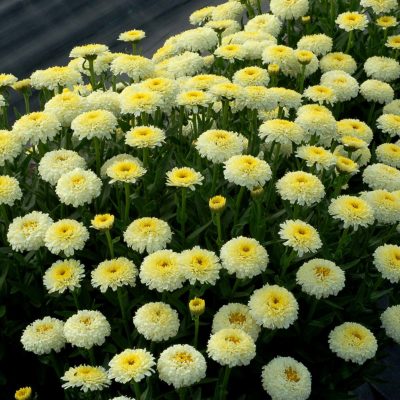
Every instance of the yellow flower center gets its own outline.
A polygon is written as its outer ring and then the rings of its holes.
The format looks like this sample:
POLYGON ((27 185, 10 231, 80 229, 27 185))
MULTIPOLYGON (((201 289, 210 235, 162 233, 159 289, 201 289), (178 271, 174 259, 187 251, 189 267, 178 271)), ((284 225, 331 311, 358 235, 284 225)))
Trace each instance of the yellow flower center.
POLYGON ((285 369, 285 371, 286 379, 292 382, 296 382, 300 381, 300 378, 296 370, 291 367, 289 367, 285 369))
POLYGON ((225 341, 236 344, 240 343, 240 341, 241 341, 239 337, 233 335, 225 337, 225 341))
POLYGON ((38 226, 38 222, 36 221, 28 221, 30 220, 26 221, 22 224, 22 230, 24 234, 28 234, 35 230, 38 226))
POLYGON ((193 362, 193 358, 192 357, 189 353, 185 352, 179 352, 175 354, 173 358, 176 362, 184 364, 191 363, 193 362))
POLYGON ((239 312, 234 312, 229 315, 228 319, 231 324, 239 324, 241 325, 245 323, 246 321, 246 316, 239 312))
POLYGON ((315 274, 318 278, 323 279, 327 278, 331 273, 331 271, 329 268, 321 266, 319 266, 314 269, 315 274))
POLYGON ((41 334, 49 331, 53 329, 53 326, 51 324, 45 323, 43 324, 41 324, 36 327, 36 332, 41 334))

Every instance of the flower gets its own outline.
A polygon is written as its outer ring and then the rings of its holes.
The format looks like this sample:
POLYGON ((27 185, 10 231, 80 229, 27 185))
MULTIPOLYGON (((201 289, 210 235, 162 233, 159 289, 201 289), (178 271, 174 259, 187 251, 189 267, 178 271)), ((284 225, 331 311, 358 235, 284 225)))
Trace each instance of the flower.
POLYGON ((324 34, 314 34, 312 35, 303 35, 300 39, 297 44, 297 49, 307 50, 312 52, 317 56, 321 55, 325 55, 331 51, 333 46, 333 42, 332 38, 324 34))
POLYGON ((262 369, 262 385, 265 391, 270 395, 272 400, 307 400, 311 394, 311 375, 308 369, 301 363, 290 357, 285 357, 277 356, 262 369))
POLYGON ((155 74, 165 77, 169 78, 174 79, 186 76, 192 76, 200 72, 204 68, 205 64, 205 60, 198 54, 193 52, 185 51, 184 53, 167 59, 156 65, 155 74))
POLYGON ((89 111, 100 110, 104 110, 112 112, 117 118, 120 115, 121 111, 120 98, 118 93, 111 91, 106 91, 96 90, 89 94, 86 98, 86 106, 89 111))
POLYGON ((201 185, 204 178, 200 173, 191 168, 187 167, 183 167, 179 168, 175 167, 170 171, 168 171, 166 175, 167 177, 167 186, 190 188, 191 190, 195 190, 195 185, 201 185))
POLYGON ((248 304, 251 316, 253 317, 258 324, 270 329, 287 329, 298 317, 298 304, 293 294, 283 287, 275 285, 266 285, 259 289, 255 290, 251 296, 248 304))
POLYGON ((105 338, 111 334, 111 326, 105 317, 101 312, 92 310, 79 310, 78 312, 67 319, 64 326, 64 333, 66 341, 74 346, 90 349, 95 345, 101 345, 105 342, 105 338))
POLYGON ((102 293, 106 292, 109 287, 114 291, 123 286, 135 286, 135 280, 138 273, 137 269, 133 262, 124 257, 120 257, 114 259, 102 261, 91 273, 91 283, 93 287, 98 287, 102 293))
POLYGON ((85 138, 88 139, 97 138, 101 139, 105 138, 110 139, 112 134, 117 126, 117 120, 113 113, 109 111, 105 110, 93 110, 79 115, 73 120, 71 124, 71 128, 73 131, 73 135, 81 140, 85 138))
POLYGON ((0 73, 0 88, 11 86, 16 83, 18 79, 13 75, 11 74, 0 73))
POLYGON ((298 144, 305 139, 305 133, 302 127, 294 122, 286 120, 280 119, 272 119, 267 121, 266 121, 260 126, 259 130, 259 134, 260 138, 265 140, 266 143, 270 143, 275 142, 283 144, 291 144, 292 142, 298 144))
POLYGON ((381 273, 383 278, 388 279, 392 283, 396 283, 400 281, 400 246, 396 245, 389 244, 385 244, 377 248, 373 254, 373 263, 377 270, 381 273))
POLYGON ((61 131, 61 125, 56 116, 48 112, 35 112, 24 115, 15 122, 12 129, 14 133, 18 134, 23 142, 24 143, 30 142, 30 144, 35 145, 40 141, 44 143, 49 140, 51 140, 61 131))
POLYGON ((129 225, 124 233, 124 240, 129 247, 140 253, 146 252, 151 253, 165 248, 172 238, 172 232, 167 222, 157 218, 151 217, 143 217, 135 220, 129 225))
POLYGON ((386 335, 394 340, 395 342, 400 343, 400 305, 394 305, 389 307, 381 314, 380 318, 382 323, 382 327, 384 328, 386 335))
POLYGON ((394 49, 399 49, 400 47, 400 35, 391 35, 393 36, 389 36, 385 45, 387 47, 394 49))
POLYGON ((229 158, 224 164, 224 177, 230 182, 247 188, 250 190, 257 186, 263 186, 272 176, 272 172, 270 167, 265 161, 250 155, 236 155, 229 158))
POLYGON ((278 65, 283 74, 287 75, 295 69, 297 65, 297 61, 294 54, 294 50, 290 47, 282 45, 272 45, 266 47, 262 53, 262 60, 264 64, 274 64, 278 65))
MULTIPOLYGON (((397 25, 397 22, 396 17, 392 16, 385 15, 376 19, 376 24, 381 27, 385 30, 390 27, 393 27, 397 25)), ((391 1, 393 0, 389 0, 391 1)))
POLYGON ((400 99, 396 99, 392 101, 384 106, 383 110, 383 114, 391 114, 400 115, 400 99))
POLYGON ((240 20, 241 17, 244 10, 244 5, 240 4, 240 1, 233 0, 228 2, 221 4, 213 8, 211 16, 211 19, 215 21, 220 20, 229 19, 240 20))
POLYGON ((189 310, 192 317, 197 318, 204 313, 205 309, 205 301, 204 299, 195 297, 189 301, 189 310))
POLYGON ((88 45, 77 46, 72 49, 70 53, 70 58, 75 58, 80 57, 89 58, 98 56, 107 51, 108 51, 108 47, 106 45, 100 44, 86 44, 88 45))
POLYGON ((314 252, 323 246, 317 230, 315 228, 301 220, 287 220, 280 224, 280 228, 279 235, 281 239, 285 240, 283 244, 287 246, 291 247, 297 252, 300 257, 304 254, 310 252, 314 252))
POLYGON ((232 44, 227 44, 219 46, 214 52, 214 55, 229 61, 231 63, 232 63, 236 60, 242 60, 245 58, 246 54, 245 48, 240 44, 234 44, 230 43, 232 44))
POLYGON ((397 0, 361 0, 360 5, 365 8, 369 7, 373 8, 372 9, 375 14, 379 14, 389 12, 395 9, 398 5, 397 0))
POLYGON ((219 259, 214 252, 200 248, 199 246, 196 246, 189 250, 184 250, 179 256, 178 262, 183 274, 184 278, 189 280, 192 285, 198 282, 202 284, 206 283, 214 285, 219 276, 219 271, 221 267, 219 259))
POLYGON ((175 389, 190 386, 205 378, 207 365, 204 356, 192 346, 185 344, 179 344, 168 347, 161 353, 157 363, 157 369, 160 379, 170 385, 173 385, 175 389))
POLYGON ((132 183, 136 183, 138 179, 142 177, 147 171, 147 169, 143 168, 142 163, 139 159, 131 156, 130 157, 115 159, 111 162, 109 164, 105 172, 110 179, 111 177, 110 184, 117 182, 132 183))
POLYGON ((337 102, 337 98, 335 92, 332 88, 326 86, 320 85, 314 85, 316 86, 311 86, 306 89, 303 94, 303 96, 311 100, 320 104, 326 103, 331 105, 337 102))
POLYGON ((209 207, 212 212, 222 212, 226 205, 226 198, 220 195, 216 195, 218 196, 213 196, 209 201, 209 207))
POLYGON ((24 330, 21 337, 21 342, 25 350, 32 352, 37 355, 48 354, 53 350, 58 353, 65 345, 65 339, 63 331, 64 322, 58 319, 47 316, 42 319, 39 319, 28 325, 24 330))
POLYGON ((303 16, 307 14, 309 7, 309 0, 271 0, 270 4, 270 8, 273 14, 278 17, 282 19, 287 20, 296 19, 303 16))
POLYGON ((274 110, 277 105, 277 98, 274 92, 267 88, 263 86, 245 86, 242 92, 238 95, 236 99, 235 106, 237 110, 241 110, 245 108, 256 110, 274 110))
POLYGON ((267 70, 256 66, 250 66, 252 67, 247 67, 239 70, 235 72, 232 79, 233 83, 238 84, 244 86, 267 86, 270 80, 269 75, 267 70))
POLYGON ((0 175, 0 205, 5 204, 9 206, 13 206, 14 202, 22 198, 22 192, 20 188, 18 180, 14 178, 7 175, 0 175))
POLYGON ((77 168, 84 169, 86 168, 86 162, 84 158, 80 156, 77 152, 71 150, 61 149, 47 152, 41 159, 38 167, 38 171, 42 179, 52 185, 56 185, 60 177, 65 174, 77 168))
POLYGON ((146 36, 144 31, 142 30, 138 30, 134 29, 134 30, 125 31, 125 32, 119 34, 118 40, 126 42, 136 42, 142 40, 146 36))
POLYGON ((78 207, 91 202, 101 194, 102 183, 101 181, 94 172, 80 168, 76 168, 64 174, 58 180, 55 191, 61 202, 68 205, 72 205, 74 207, 78 207))
POLYGON ((125 143, 131 147, 142 148, 152 148, 160 146, 164 143, 165 139, 165 132, 162 130, 153 126, 136 126, 136 127, 127 132, 125 138, 125 143))
POLYGON ((160 108, 163 104, 163 100, 161 95, 157 92, 149 90, 143 90, 139 91, 135 90, 131 87, 127 87, 120 95, 121 107, 121 114, 132 114, 139 117, 141 113, 151 114, 156 111, 159 106, 160 108))
POLYGON ((12 249, 19 252, 37 250, 45 244, 44 239, 46 231, 52 225, 53 221, 48 214, 38 211, 34 211, 21 217, 16 217, 11 223, 8 228, 7 239, 10 244, 12 249))
POLYGON ((299 146, 296 152, 296 157, 300 158, 306 161, 306 165, 309 167, 316 166, 317 171, 324 169, 329 169, 336 164, 336 158, 330 151, 323 148, 324 147, 316 146, 307 145, 303 146, 299 146))
POLYGON ((0 130, 0 167, 4 166, 6 161, 11 161, 17 156, 18 156, 22 149, 22 143, 21 138, 18 134, 14 134, 14 132, 6 130, 0 130))
POLYGON ((368 23, 368 19, 367 19, 366 15, 360 13, 354 12, 345 12, 338 15, 335 21, 338 26, 342 29, 348 32, 355 30, 363 30, 367 27, 368 23))
POLYGON ((260 327, 250 313, 249 307, 246 305, 238 303, 230 303, 223 306, 218 310, 214 316, 212 326, 212 333, 215 333, 223 329, 228 328, 240 329, 247 333, 254 341, 256 341, 261 329, 260 327))
POLYGON ((198 90, 189 90, 187 91, 183 91, 178 94, 176 98, 177 105, 186 107, 196 113, 199 111, 197 107, 206 107, 214 101, 213 96, 209 93, 204 91, 198 90))
POLYGON ((30 399, 32 394, 32 390, 31 387, 22 387, 15 392, 14 398, 17 400, 28 400, 30 399))
POLYGON ((161 302, 148 302, 137 310, 133 318, 133 323, 138 332, 148 340, 157 342, 167 340, 177 335, 180 324, 177 311, 171 308, 168 304, 161 302))
POLYGON ((315 175, 302 171, 287 172, 282 178, 277 181, 276 186, 278 192, 282 198, 282 199, 287 200, 292 204, 299 203, 297 204, 310 206, 318 202, 324 198, 325 194, 324 186, 320 180, 315 175))
POLYGON ((329 260, 321 259, 313 259, 301 265, 296 274, 296 281, 301 287, 302 291, 318 299, 322 298, 326 298, 333 295, 335 296, 345 287, 345 275, 342 269, 329 260))
POLYGON ((340 136, 349 136, 356 137, 363 140, 368 144, 372 141, 373 137, 373 133, 370 127, 365 123, 357 119, 343 119, 337 122, 337 131, 340 136))
POLYGON ((367 201, 371 206, 373 208, 375 217, 378 223, 385 224, 391 224, 395 223, 400 220, 400 198, 396 196, 390 192, 386 190, 374 190, 376 191, 365 192, 361 194, 361 197, 367 201))
POLYGON ((328 86, 334 90, 338 101, 339 102, 347 101, 357 96, 359 91, 359 86, 357 80, 347 73, 347 72, 335 70, 330 71, 326 72, 321 76, 321 85, 328 86))
POLYGON ((333 52, 325 55, 321 58, 320 63, 321 72, 325 73, 331 71, 342 71, 346 73, 351 75, 355 72, 357 68, 357 64, 352 56, 341 52, 333 52))
POLYGON ((158 292, 169 291, 173 291, 183 286, 183 281, 185 280, 184 273, 179 262, 179 255, 171 250, 158 250, 146 256, 141 265, 139 274, 141 282, 146 285, 152 290, 157 290, 158 292))
POLYGON ((209 6, 201 8, 195 11, 190 15, 189 20, 192 25, 201 25, 211 18, 212 12, 215 7, 213 6, 209 6))
POLYGON ((220 256, 222 263, 222 267, 227 270, 229 274, 236 274, 237 279, 250 278, 258 275, 266 270, 269 261, 269 257, 267 252, 261 244, 256 239, 240 236, 227 241, 221 248, 220 256))
POLYGON ((109 377, 120 383, 127 383, 131 381, 139 382, 146 377, 151 375, 154 371, 153 367, 155 364, 154 358, 152 354, 146 350, 142 349, 127 349, 112 357, 109 363, 110 368, 108 374, 109 377))
POLYGON ((383 143, 376 148, 376 154, 377 158, 380 162, 396 168, 400 168, 400 146, 396 144, 390 143, 383 143))
POLYGON ((394 92, 392 87, 388 83, 373 79, 370 79, 363 82, 360 86, 360 92, 363 97, 368 101, 372 102, 376 102, 382 104, 388 103, 392 101, 394 97, 394 92))
POLYGON ((231 156, 241 154, 247 146, 247 141, 244 136, 235 132, 217 129, 212 129, 204 132, 197 138, 195 146, 200 155, 205 158, 214 163, 222 163, 229 159, 231 156))
POLYGON ((51 253, 56 254, 63 252, 67 256, 72 256, 76 250, 82 250, 89 237, 89 234, 85 226, 81 223, 75 220, 69 219, 63 219, 51 224, 45 232, 44 243, 51 253))
POLYGON ((346 361, 350 361, 361 365, 375 356, 377 349, 377 343, 376 339, 371 331, 362 325, 354 322, 345 322, 332 330, 329 335, 329 346, 332 352, 334 352, 338 357, 342 358, 346 361))
POLYGON ((154 65, 153 61, 141 56, 137 55, 121 54, 112 61, 110 68, 113 74, 118 75, 125 74, 129 76, 134 82, 152 77, 154 73, 154 65))
POLYGON ((374 56, 367 59, 364 65, 364 69, 368 77, 382 81, 387 82, 392 82, 400 77, 400 64, 396 60, 391 58, 385 57, 374 56))
POLYGON ((327 212, 334 217, 332 218, 338 219, 344 222, 344 228, 353 227, 356 231, 359 226, 366 227, 374 223, 374 212, 372 207, 364 200, 355 196, 343 195, 333 199, 332 199, 327 212))
POLYGON ((92 227, 97 230, 109 230, 113 226, 115 218, 114 215, 112 215, 108 213, 104 214, 97 214, 91 221, 91 227, 92 227))
POLYGON ((391 113, 387 113, 382 115, 377 119, 377 127, 383 132, 389 134, 392 138, 396 135, 400 136, 400 115, 390 114, 391 113))
POLYGON ((66 382, 62 386, 64 389, 77 387, 81 389, 83 392, 99 390, 102 390, 110 385, 111 383, 106 371, 103 367, 97 366, 91 366, 84 364, 72 367, 71 367, 65 372, 61 379, 66 382))
POLYGON ((44 111, 54 115, 56 117, 63 127, 69 127, 74 118, 86 111, 86 106, 84 98, 77 94, 71 91, 67 91, 56 95, 46 102, 45 106, 44 111))
POLYGON ((372 164, 366 167, 363 172, 363 180, 368 186, 374 190, 379 189, 384 189, 390 191, 400 190, 400 170, 385 164, 377 163, 376 164, 372 164))
POLYGON ((53 263, 46 271, 43 277, 43 282, 45 286, 49 293, 55 293, 53 292, 63 293, 67 290, 73 291, 81 286, 80 283, 84 275, 84 266, 78 260, 70 259, 65 260, 60 260, 53 263))
POLYGON ((207 353, 210 358, 222 365, 225 365, 230 367, 248 365, 256 355, 256 346, 251 336, 241 329, 229 328, 225 328, 216 332, 211 335, 207 345, 207 353))
POLYGON ((252 33, 257 32, 264 34, 266 33, 276 37, 278 36, 280 32, 282 27, 282 23, 278 17, 274 15, 270 14, 261 14, 256 16, 248 21, 244 28, 246 32, 252 33))
POLYGON ((30 78, 32 87, 36 89, 43 89, 45 88, 49 90, 56 91, 60 88, 64 87, 71 88, 75 85, 82 83, 82 79, 80 73, 72 68, 68 66, 55 66, 42 70, 37 70, 33 72, 30 78))

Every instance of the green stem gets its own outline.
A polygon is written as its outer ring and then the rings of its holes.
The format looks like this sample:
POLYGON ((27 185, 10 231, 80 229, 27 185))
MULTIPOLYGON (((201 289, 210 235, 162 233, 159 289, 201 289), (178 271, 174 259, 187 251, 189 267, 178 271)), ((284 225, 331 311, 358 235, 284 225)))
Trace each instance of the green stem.
POLYGON ((349 33, 347 45, 345 52, 346 53, 348 54, 353 45, 353 41, 354 31, 350 31, 349 33))
POLYGON ((92 88, 93 91, 97 90, 96 89, 96 77, 94 69, 94 58, 91 57, 87 59, 89 64, 90 81, 92 88))
POLYGON ((135 55, 136 55, 137 51, 137 46, 136 42, 132 42, 132 54, 135 55))
POLYGON ((194 316, 194 326, 195 330, 194 335, 194 346, 197 350, 198 342, 199 327, 199 323, 200 319, 199 316, 194 316))
POLYGON ((88 354, 90 362, 92 365, 93 366, 97 365, 96 364, 96 362, 94 354, 93 347, 89 349, 88 350, 88 354))
POLYGON ((78 295, 77 290, 75 290, 71 291, 71 293, 73 298, 74 304, 77 310, 79 310, 80 309, 78 295))
POLYGON ((29 94, 25 89, 23 92, 23 94, 26 114, 29 114, 30 113, 30 109, 29 94))
POLYGON ((219 165, 218 164, 214 164, 213 167, 212 184, 211 191, 211 195, 214 195, 216 189, 218 174, 219 165))
POLYGON ((229 366, 225 366, 225 369, 222 383, 220 393, 219 399, 221 400, 225 400, 228 390, 227 392, 227 387, 231 370, 229 366))
POLYGON ((299 80, 299 93, 303 93, 304 86, 305 76, 306 65, 302 64, 301 67, 301 72, 299 80))
POLYGON ((144 168, 147 168, 148 166, 148 148, 146 147, 144 148, 143 149, 143 164, 144 168))
POLYGON ((99 139, 96 137, 94 137, 93 140, 95 150, 96 168, 96 172, 99 176, 100 175, 101 163, 100 144, 99 139))
POLYGON ((223 243, 222 236, 221 219, 221 215, 220 212, 216 212, 218 213, 215 213, 215 217, 217 229, 217 245, 220 249, 223 243))
POLYGON ((132 384, 134 391, 135 397, 136 399, 134 400, 140 400, 142 395, 141 392, 140 388, 139 383, 133 380, 132 379, 132 384))
POLYGON ((234 225, 236 225, 238 221, 239 217, 240 209, 241 204, 245 189, 245 187, 243 186, 241 186, 236 200, 235 214, 234 219, 234 225))
POLYGON ((183 387, 183 388, 178 389, 177 391, 179 396, 179 400, 185 400, 186 396, 186 388, 183 387))
POLYGON ((121 313, 122 318, 123 322, 124 329, 126 334, 129 345, 131 340, 130 337, 130 335, 127 323, 126 308, 124 302, 122 290, 123 289, 119 288, 117 290, 117 295, 121 313))
POLYGON ((109 229, 108 229, 104 231, 106 232, 105 233, 109 249, 111 259, 112 258, 114 258, 114 251, 113 244, 111 236, 109 229))
POLYGON ((124 183, 125 199, 124 220, 124 222, 126 226, 129 221, 130 201, 130 184, 126 182, 124 183))
POLYGON ((182 188, 181 195, 181 205, 180 216, 181 232, 183 239, 185 236, 185 223, 187 218, 186 213, 186 188, 182 188))

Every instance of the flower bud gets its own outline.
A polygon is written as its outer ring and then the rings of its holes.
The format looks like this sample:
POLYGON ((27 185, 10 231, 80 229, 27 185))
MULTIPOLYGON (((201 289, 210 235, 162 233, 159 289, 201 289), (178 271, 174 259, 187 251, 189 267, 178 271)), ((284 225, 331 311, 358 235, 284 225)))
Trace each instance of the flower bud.
POLYGON ((189 309, 192 316, 193 317, 198 317, 204 313, 205 309, 205 301, 202 299, 196 297, 189 301, 189 309))

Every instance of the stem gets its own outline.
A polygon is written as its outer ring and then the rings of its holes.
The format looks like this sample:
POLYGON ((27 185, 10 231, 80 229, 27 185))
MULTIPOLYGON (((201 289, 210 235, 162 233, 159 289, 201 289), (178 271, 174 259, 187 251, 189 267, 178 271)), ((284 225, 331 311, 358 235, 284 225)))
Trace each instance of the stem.
POLYGON ((124 217, 124 221, 125 225, 128 223, 129 219, 130 201, 130 187, 129 183, 124 182, 125 198, 125 202, 124 217))
POLYGON ((126 312, 126 308, 124 304, 124 302, 122 290, 121 288, 118 288, 117 291, 118 300, 119 304, 124 327, 128 342, 130 345, 130 335, 127 323, 126 312))
POLYGON ((93 367, 94 366, 96 365, 96 362, 94 354, 93 347, 89 349, 88 348, 88 353, 90 361, 93 367))
POLYGON ((29 94, 28 95, 27 91, 23 91, 23 95, 24 99, 25 107, 26 114, 29 114, 30 113, 30 109, 29 94))
POLYGON ((94 137, 93 140, 95 150, 96 166, 96 172, 99 176, 100 175, 101 163, 100 144, 99 139, 96 137, 94 137))
POLYGON ((142 396, 140 388, 139 383, 133 380, 132 381, 132 385, 133 387, 136 400, 140 400, 141 398, 141 394, 142 396))
POLYGON ((146 147, 144 148, 143 149, 143 165, 146 169, 148 165, 148 148, 146 147))
POLYGON ((199 325, 199 320, 200 320, 199 316, 195 316, 194 319, 195 330, 194 337, 194 346, 197 350, 198 343, 199 325))
POLYGON ((301 68, 301 72, 299 80, 299 93, 303 93, 304 86, 305 76, 306 65, 302 64, 301 68))
POLYGON ((137 52, 137 46, 136 42, 132 42, 132 53, 134 56, 137 52))
POLYGON ((185 232, 186 212, 186 188, 182 188, 181 195, 181 210, 180 215, 181 231, 182 237, 185 237, 185 232))
POLYGON ((236 200, 236 206, 234 220, 234 225, 236 225, 238 221, 239 216, 240 208, 241 203, 245 189, 245 188, 246 187, 242 186, 241 187, 236 200))
POLYGON ((211 195, 214 195, 216 188, 217 181, 218 175, 218 164, 214 164, 213 167, 212 185, 211 190, 211 195))
POLYGON ((75 290, 71 291, 71 292, 74 302, 76 309, 78 310, 80 309, 79 305, 79 301, 77 292, 78 291, 75 290))
POLYGON ((223 243, 222 237, 221 220, 221 216, 220 212, 216 212, 215 215, 217 230, 217 245, 220 249, 223 243))
POLYGON ((90 79, 90 83, 92 87, 92 90, 95 91, 96 89, 96 77, 94 69, 94 58, 90 57, 87 59, 89 64, 90 79))
POLYGON ((353 37, 354 33, 355 32, 351 31, 349 33, 347 46, 345 52, 345 53, 349 53, 349 52, 353 45, 353 37))
POLYGON ((231 370, 229 366, 225 366, 225 369, 222 383, 220 393, 219 399, 222 400, 226 400, 227 390, 226 390, 228 383, 231 370))
POLYGON ((105 232, 109 249, 111 259, 112 258, 114 258, 114 251, 113 244, 111 236, 109 229, 108 228, 105 232))
POLYGON ((177 391, 179 396, 179 400, 185 400, 186 396, 186 390, 184 389, 187 389, 183 387, 183 388, 178 389, 177 391))

